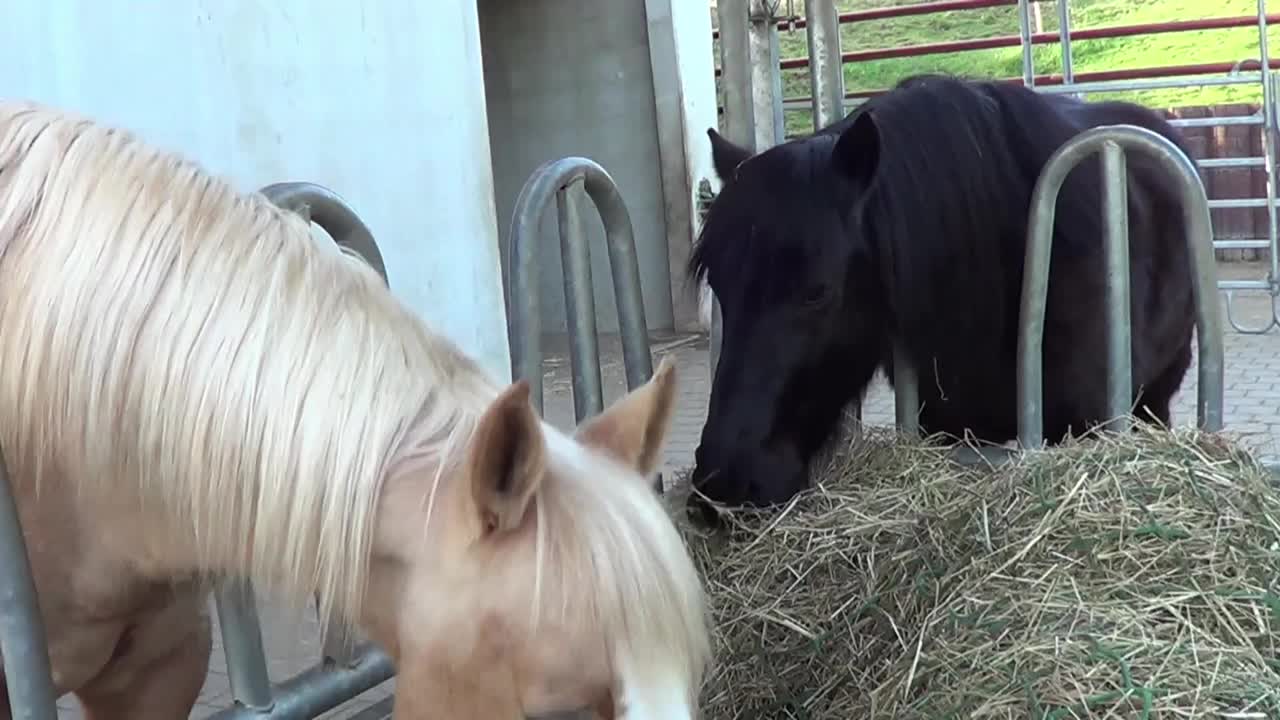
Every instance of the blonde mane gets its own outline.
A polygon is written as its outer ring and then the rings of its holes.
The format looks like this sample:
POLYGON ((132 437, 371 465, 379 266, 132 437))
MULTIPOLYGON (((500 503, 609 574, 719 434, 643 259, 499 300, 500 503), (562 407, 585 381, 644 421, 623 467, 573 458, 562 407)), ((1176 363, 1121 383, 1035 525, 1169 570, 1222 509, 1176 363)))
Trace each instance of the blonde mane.
MULTIPOLYGON (((583 628, 591 628, 620 644, 611 648, 616 659, 628 666, 627 673, 646 679, 691 679, 689 703, 695 705, 703 673, 712 655, 707 628, 709 618, 700 577, 668 512, 644 479, 617 471, 617 478, 600 478, 595 472, 555 472, 556 482, 545 484, 538 496, 540 526, 545 522, 547 530, 540 533, 541 591, 536 596, 541 603, 535 611, 542 614, 553 608, 583 628)), ((546 433, 553 456, 571 463, 581 456, 578 448, 566 447, 574 441, 550 427, 546 433)))
MULTIPOLYGON (((0 444, 16 479, 38 485, 55 478, 104 501, 140 504, 158 524, 157 541, 193 533, 197 569, 246 573, 262 585, 298 600, 319 592, 323 619, 336 609, 349 620, 358 620, 368 577, 376 504, 392 462, 429 463, 442 472, 457 465, 479 415, 500 391, 475 363, 401 304, 363 261, 313 237, 308 223, 255 194, 245 194, 178 155, 151 147, 125 131, 42 106, 9 102, 0 106, 0 312, 5 321, 0 357, 0 444)), ((670 517, 643 480, 545 424, 553 471, 534 498, 537 519, 534 621, 554 611, 612 640, 614 657, 644 678, 692 680, 695 695, 709 651, 701 583, 670 517)))
POLYGON ((476 365, 402 306, 364 262, 312 237, 309 224, 255 194, 243 194, 184 158, 149 146, 128 132, 31 103, 0 103, 0 315, 6 320, 0 351, 0 443, 15 474, 42 483, 54 474, 102 497, 135 498, 175 532, 194 532, 200 568, 242 570, 295 596, 319 591, 323 618, 334 604, 350 618, 357 614, 365 587, 376 501, 387 464, 412 422, 415 436, 436 439, 441 448, 496 391, 476 365))

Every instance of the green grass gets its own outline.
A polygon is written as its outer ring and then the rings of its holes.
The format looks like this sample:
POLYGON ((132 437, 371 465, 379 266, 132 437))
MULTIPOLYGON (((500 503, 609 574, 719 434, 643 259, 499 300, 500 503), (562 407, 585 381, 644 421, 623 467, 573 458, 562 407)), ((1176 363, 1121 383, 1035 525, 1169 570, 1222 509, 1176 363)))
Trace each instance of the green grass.
MULTIPOLYGON (((1199 63, 1231 62, 1258 57, 1258 31, 1251 27, 1072 42, 1073 64, 1076 73, 1199 63)), ((1018 34, 1017 7, 1002 7, 881 20, 842 26, 842 50, 849 51, 1018 34)), ((1021 77, 1021 48, 1013 47, 845 64, 844 71, 846 91, 887 88, 905 76, 923 72, 946 72, 976 78, 1021 77)), ((1256 0, 1073 0, 1070 4, 1070 23, 1074 30, 1141 23, 1233 16, 1253 16, 1256 12, 1256 0)), ((1126 99, 1154 107, 1165 107, 1261 101, 1261 87, 1252 84, 1240 86, 1200 87, 1090 94, 1089 99, 1126 99)), ((1033 46, 1035 74, 1062 73, 1061 49, 1054 43, 1033 46)), ((785 98, 806 97, 810 94, 807 68, 782 72, 783 94, 785 98)), ((781 56, 786 59, 807 55, 805 30, 780 30, 781 56)), ((841 11, 923 2, 919 0, 837 0, 841 11)), ((787 135, 802 133, 813 128, 808 110, 787 112, 787 135)), ((1056 2, 1042 2, 1043 31, 1058 31, 1056 2)), ((1271 29, 1268 35, 1271 48, 1280 48, 1280 29, 1271 29)), ((802 12, 803 2, 792 0, 796 13, 802 12)), ((786 12, 787 2, 782 2, 779 12, 786 12)))

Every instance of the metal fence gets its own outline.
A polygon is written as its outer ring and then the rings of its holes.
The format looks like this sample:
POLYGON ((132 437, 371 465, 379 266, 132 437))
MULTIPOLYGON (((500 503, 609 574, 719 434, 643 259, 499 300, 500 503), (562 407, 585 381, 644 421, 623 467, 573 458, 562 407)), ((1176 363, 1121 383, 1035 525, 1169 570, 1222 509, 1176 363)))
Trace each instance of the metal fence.
MULTIPOLYGON (((338 705, 392 677, 394 671, 389 658, 370 644, 354 647, 345 628, 336 626, 328 635, 318 665, 275 686, 270 682, 253 593, 248 583, 227 580, 215 593, 227 667, 235 705, 213 716, 220 719, 309 719, 338 705)), ((8 659, 6 681, 13 720, 56 720, 57 713, 43 627, 38 612, 30 567, 7 472, 0 456, 0 657, 8 659)), ((261 192, 278 205, 299 213, 322 227, 339 244, 359 253, 386 281, 385 263, 369 230, 349 206, 330 190, 312 183, 281 183, 267 186, 261 192)))
MULTIPOLYGON (((604 402, 589 247, 581 226, 580 209, 573 190, 581 188, 595 205, 604 228, 618 316, 627 386, 631 391, 648 381, 653 372, 633 228, 628 211, 613 179, 600 165, 586 158, 570 157, 545 163, 534 171, 517 198, 509 238, 510 281, 505 284, 509 339, 513 378, 529 381, 535 406, 541 414, 544 406, 542 334, 537 259, 540 221, 554 197, 557 213, 568 324, 575 419, 578 423, 604 409, 604 402)), ((662 491, 662 480, 659 473, 656 487, 662 491)))

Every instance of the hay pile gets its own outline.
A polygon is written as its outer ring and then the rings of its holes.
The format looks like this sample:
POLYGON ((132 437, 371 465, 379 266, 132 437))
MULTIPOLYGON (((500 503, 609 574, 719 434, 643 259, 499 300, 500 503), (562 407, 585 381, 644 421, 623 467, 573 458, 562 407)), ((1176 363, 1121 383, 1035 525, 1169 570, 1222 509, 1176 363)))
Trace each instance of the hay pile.
POLYGON ((1263 467, 1224 439, 1188 431, 1165 433, 1142 429, 1134 433, 1034 454, 995 469, 958 466, 944 450, 873 434, 834 456, 821 484, 781 511, 731 514, 729 531, 710 536, 688 529, 695 556, 704 574, 717 627, 717 662, 702 696, 706 719, 791 718, 853 720, 857 718, 1280 718, 1280 496, 1263 467))

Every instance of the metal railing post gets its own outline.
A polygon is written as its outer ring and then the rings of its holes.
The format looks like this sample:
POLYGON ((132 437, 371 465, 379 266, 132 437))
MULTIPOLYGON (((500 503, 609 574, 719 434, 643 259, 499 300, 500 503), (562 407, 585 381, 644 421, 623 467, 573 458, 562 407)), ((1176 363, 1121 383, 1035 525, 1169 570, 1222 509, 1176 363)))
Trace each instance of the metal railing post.
POLYGON ((1035 83, 1034 60, 1032 38, 1032 21, 1029 0, 1017 0, 1018 12, 1023 80, 1025 86, 1034 87, 1035 83))
POLYGON ((751 55, 752 93, 752 102, 755 119, 755 136, 753 145, 758 152, 784 141, 785 128, 782 107, 782 90, 780 72, 780 45, 777 18, 774 12, 776 4, 767 0, 751 0, 748 33, 748 47, 751 55))
POLYGON ((813 122, 815 132, 839 120, 843 115, 843 103, 844 91, 839 18, 834 0, 805 0, 806 33, 808 46, 813 122))
POLYGON ((215 597, 227 673, 233 700, 239 705, 249 710, 262 713, 269 712, 272 706, 272 689, 266 661, 259 619, 252 587, 249 582, 236 579, 221 582, 215 593, 215 597))
POLYGON ((575 420, 580 422, 604 408, 588 247, 579 220, 575 221, 576 204, 569 192, 579 183, 595 206, 604 228, 615 295, 628 391, 648 382, 653 372, 634 235, 629 213, 612 177, 596 162, 578 156, 549 161, 536 169, 520 191, 514 210, 509 240, 510 280, 505 289, 513 380, 524 379, 530 383, 533 403, 540 415, 544 410, 540 302, 537 271, 538 225, 552 197, 556 197, 570 338, 575 420))
POLYGON ((1131 125, 1114 125, 1094 128, 1077 135, 1057 150, 1042 169, 1033 192, 1025 252, 1018 346, 1018 373, 1019 441, 1023 448, 1037 448, 1043 444, 1043 387, 1042 346, 1055 213, 1058 194, 1069 172, 1087 157, 1102 151, 1104 204, 1107 227, 1104 237, 1107 260, 1106 282, 1108 302, 1108 412, 1114 419, 1130 410, 1131 361, 1129 343, 1129 291, 1126 175, 1123 151, 1140 151, 1153 157, 1177 182, 1191 263, 1198 347, 1197 422, 1203 430, 1216 431, 1222 429, 1224 354, 1221 322, 1215 292, 1215 265, 1209 205, 1195 165, 1173 142, 1149 129, 1131 125))
MULTIPOLYGON (((293 693, 273 698, 273 689, 267 667, 259 619, 251 583, 241 580, 229 580, 221 583, 215 594, 227 671, 233 697, 238 706, 217 717, 299 717, 297 708, 323 704, 335 694, 334 689, 317 687, 322 682, 337 683, 334 687, 361 686, 364 690, 394 674, 388 660, 373 648, 357 655, 348 628, 333 621, 327 622, 320 666, 333 665, 353 671, 355 680, 327 675, 308 674, 305 685, 295 678, 285 683, 293 693), (305 688, 317 697, 295 697, 305 688)), ((387 282, 385 263, 369 229, 343 200, 329 189, 312 183, 286 182, 265 186, 259 192, 276 205, 299 214, 324 229, 338 245, 356 252, 387 282)))
MULTIPOLYGON (((1071 34, 1070 9, 1069 0, 1057 0, 1057 12, 1059 23, 1059 40, 1062 63, 1062 74, 1064 84, 1074 84, 1074 64, 1071 34)), ((1083 94, 1079 94, 1075 96, 1083 99, 1083 94)))
POLYGON ((13 720, 57 720, 56 700, 44 627, 36 595, 33 576, 14 495, 4 459, 0 453, 0 656, 9 670, 3 679, 7 688, 9 708, 13 720))

